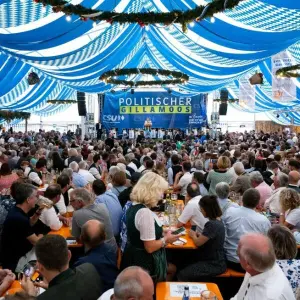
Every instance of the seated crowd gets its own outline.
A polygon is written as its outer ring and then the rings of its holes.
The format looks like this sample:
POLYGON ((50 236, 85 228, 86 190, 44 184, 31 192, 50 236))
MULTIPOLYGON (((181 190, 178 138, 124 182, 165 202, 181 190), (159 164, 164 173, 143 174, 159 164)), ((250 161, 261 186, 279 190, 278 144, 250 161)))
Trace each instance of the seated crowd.
POLYGON ((106 300, 153 299, 157 283, 165 281, 194 282, 208 282, 230 269, 245 274, 243 282, 232 300, 277 299, 300 299, 300 263, 297 246, 300 241, 300 145, 296 134, 275 133, 269 134, 250 132, 220 135, 220 141, 212 140, 205 134, 185 136, 178 130, 176 140, 163 140, 139 139, 140 143, 135 140, 116 140, 111 136, 103 141, 74 138, 65 134, 41 131, 37 133, 2 133, 0 149, 0 287, 0 294, 7 299, 106 300), (184 207, 178 218, 176 227, 190 226, 189 235, 197 248, 186 255, 183 249, 178 257, 166 246, 179 240, 180 234, 173 234, 170 229, 165 229, 156 211, 160 208, 163 199, 170 187, 184 203, 184 207), (82 245, 82 252, 73 252, 68 242, 59 232, 68 227, 77 243, 82 245), (16 279, 20 279, 23 291, 12 295, 4 295, 16 279), (40 281, 34 281, 25 273, 29 265, 39 272, 40 281))

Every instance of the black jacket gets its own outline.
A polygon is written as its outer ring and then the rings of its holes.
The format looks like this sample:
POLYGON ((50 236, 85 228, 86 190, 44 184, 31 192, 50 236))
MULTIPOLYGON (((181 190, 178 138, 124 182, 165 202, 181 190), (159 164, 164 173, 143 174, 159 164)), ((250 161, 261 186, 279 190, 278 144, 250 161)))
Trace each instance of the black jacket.
POLYGON ((103 292, 103 284, 94 266, 88 263, 76 267, 78 268, 74 269, 75 270, 69 269, 61 273, 52 280, 50 281, 48 289, 37 297, 38 300, 94 300, 98 299, 103 292))

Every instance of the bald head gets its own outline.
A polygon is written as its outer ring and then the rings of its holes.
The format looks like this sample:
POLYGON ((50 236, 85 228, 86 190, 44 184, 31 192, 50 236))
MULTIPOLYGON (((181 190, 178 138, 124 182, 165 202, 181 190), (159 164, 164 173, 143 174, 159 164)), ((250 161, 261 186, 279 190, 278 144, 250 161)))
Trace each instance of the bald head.
POLYGON ((255 233, 250 233, 241 237, 238 248, 238 252, 240 260, 242 266, 249 274, 254 275, 259 274, 257 273, 262 273, 272 268, 274 264, 276 259, 274 249, 271 240, 266 236, 261 234, 255 233))
POLYGON ((152 279, 148 273, 139 267, 133 266, 134 267, 129 267, 122 271, 117 278, 114 285, 114 294, 112 298, 114 300, 126 300, 130 299, 143 300, 152 300, 154 292, 154 287, 152 279))
POLYGON ((89 220, 83 225, 81 233, 81 239, 84 244, 87 248, 92 248, 96 247, 104 242, 106 237, 105 234, 105 225, 97 220, 89 220))
POLYGON ((289 174, 289 184, 296 185, 298 185, 298 183, 300 179, 300 173, 296 171, 291 171, 289 174))

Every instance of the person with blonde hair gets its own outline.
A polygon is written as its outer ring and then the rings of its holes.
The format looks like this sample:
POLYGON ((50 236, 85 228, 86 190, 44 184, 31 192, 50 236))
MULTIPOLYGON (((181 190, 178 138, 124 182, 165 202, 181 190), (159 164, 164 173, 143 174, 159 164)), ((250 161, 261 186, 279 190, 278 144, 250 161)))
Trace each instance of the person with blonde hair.
POLYGON ((268 232, 268 236, 271 240, 273 244, 276 257, 277 261, 276 261, 286 276, 289 281, 295 295, 299 293, 297 291, 300 286, 300 278, 299 274, 300 264, 300 260, 296 259, 297 253, 297 246, 295 238, 293 234, 287 227, 280 225, 273 225, 268 232))
POLYGON ((149 172, 142 176, 134 187, 131 194, 132 206, 128 209, 126 217, 127 229, 127 243, 123 255, 121 268, 124 269, 130 266, 140 266, 149 272, 155 282, 158 282, 166 280, 167 272, 167 263, 165 251, 165 246, 169 243, 175 242, 179 236, 173 234, 169 231, 164 236, 162 225, 156 214, 151 211, 151 208, 155 207, 160 199, 163 193, 168 189, 168 185, 167 181, 157 174, 153 172, 149 172))
POLYGON ((281 191, 280 196, 281 213, 280 214, 280 224, 287 226, 290 229, 300 229, 300 200, 299 195, 295 190, 288 188, 281 191))
POLYGON ((217 162, 217 169, 214 170, 214 169, 210 171, 206 179, 208 184, 210 184, 209 190, 209 194, 212 195, 216 195, 216 185, 221 182, 225 182, 229 184, 229 185, 232 184, 233 177, 230 171, 231 163, 229 158, 225 156, 220 156, 217 162))

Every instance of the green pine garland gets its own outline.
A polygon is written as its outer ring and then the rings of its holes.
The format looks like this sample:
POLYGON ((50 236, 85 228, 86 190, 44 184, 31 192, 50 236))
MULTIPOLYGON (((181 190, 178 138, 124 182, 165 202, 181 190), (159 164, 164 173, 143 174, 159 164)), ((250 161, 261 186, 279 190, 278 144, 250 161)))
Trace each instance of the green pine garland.
POLYGON ((300 77, 300 64, 297 64, 297 65, 286 67, 281 68, 276 71, 276 75, 280 77, 286 77, 291 78, 289 77, 298 78, 300 77), (297 72, 292 72, 294 71, 299 71, 297 72))
POLYGON ((137 86, 143 86, 150 85, 148 86, 159 85, 184 84, 189 80, 189 76, 181 72, 160 69, 142 68, 132 68, 128 69, 119 69, 108 71, 102 74, 99 79, 107 83, 117 85, 132 86, 130 87, 137 86), (160 80, 148 81, 133 81, 114 79, 113 76, 122 76, 137 75, 139 74, 145 74, 154 76, 158 75, 167 76, 171 76, 175 79, 160 80))
POLYGON ((1 110, 0 111, 0 119, 2 119, 6 121, 6 122, 10 122, 11 120, 18 119, 29 119, 31 115, 31 113, 19 111, 1 110))
POLYGON ((77 103, 77 100, 47 100, 47 103, 60 105, 61 104, 73 104, 77 103))
POLYGON ((200 21, 208 17, 212 17, 217 13, 223 12, 226 9, 231 9, 237 6, 242 0, 212 0, 212 2, 205 6, 201 5, 196 7, 196 8, 184 11, 174 10, 166 13, 162 12, 149 12, 127 13, 120 13, 108 11, 102 11, 96 10, 79 5, 74 5, 64 0, 34 0, 34 2, 52 6, 53 12, 63 12, 67 15, 77 15, 84 21, 89 20, 85 15, 98 14, 97 16, 90 17, 91 20, 96 21, 103 21, 105 20, 110 23, 116 22, 121 24, 130 23, 137 23, 142 27, 149 24, 157 24, 159 23, 167 25, 174 23, 180 23, 184 32, 187 30, 187 24, 195 20, 200 21))

